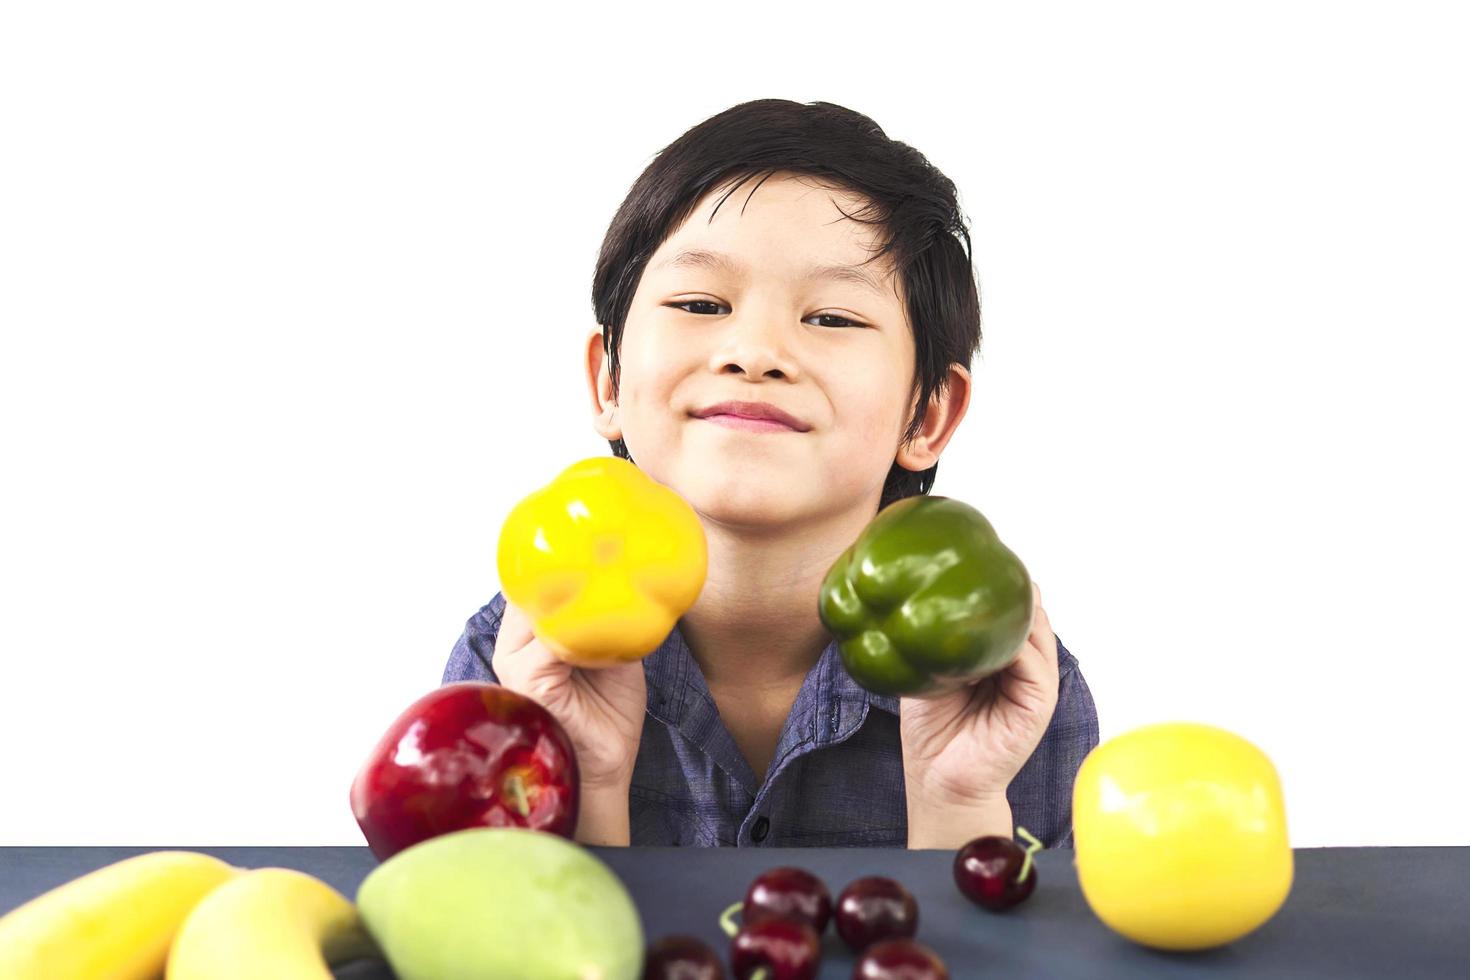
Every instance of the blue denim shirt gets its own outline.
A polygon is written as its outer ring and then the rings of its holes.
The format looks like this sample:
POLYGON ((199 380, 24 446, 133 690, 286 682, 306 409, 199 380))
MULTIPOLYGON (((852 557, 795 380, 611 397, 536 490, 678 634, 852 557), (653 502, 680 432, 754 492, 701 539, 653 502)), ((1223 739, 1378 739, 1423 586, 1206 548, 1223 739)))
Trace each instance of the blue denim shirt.
MULTIPOLYGON (((657 650, 643 659, 648 694, 647 711, 629 794, 631 842, 634 846, 907 847, 905 782, 901 755, 898 697, 877 695, 860 687, 844 669, 835 639, 806 676, 788 717, 764 781, 759 781, 722 721, 701 672, 677 624, 657 650)), ((1095 705, 1075 659, 1058 641, 1060 684, 1057 708, 1041 742, 1006 790, 1015 824, 1025 827, 1049 848, 1072 847, 1071 796, 1075 776, 1086 754, 1099 743, 1095 705)), ((469 619, 443 673, 443 683, 471 680, 497 682, 490 663, 506 600, 501 592, 469 619)))

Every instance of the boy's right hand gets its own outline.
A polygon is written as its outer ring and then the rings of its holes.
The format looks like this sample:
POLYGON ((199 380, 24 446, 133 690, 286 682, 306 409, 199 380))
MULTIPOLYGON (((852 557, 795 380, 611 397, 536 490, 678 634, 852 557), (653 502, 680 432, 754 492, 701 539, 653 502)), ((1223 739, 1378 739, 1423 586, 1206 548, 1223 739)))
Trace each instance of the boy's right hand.
POLYGON ((559 659, 535 636, 528 616, 507 599, 492 656, 492 668, 504 687, 538 701, 560 723, 574 746, 583 790, 607 788, 626 789, 631 781, 646 711, 647 694, 643 664, 640 660, 601 669, 576 668, 559 659))

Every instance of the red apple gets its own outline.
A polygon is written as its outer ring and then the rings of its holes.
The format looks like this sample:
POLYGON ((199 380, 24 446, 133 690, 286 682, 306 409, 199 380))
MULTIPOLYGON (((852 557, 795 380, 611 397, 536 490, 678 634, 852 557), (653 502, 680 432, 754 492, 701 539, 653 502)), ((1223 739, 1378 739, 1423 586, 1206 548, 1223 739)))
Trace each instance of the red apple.
POLYGON ((573 746, 559 723, 537 701, 492 683, 466 681, 441 686, 415 701, 388 728, 353 781, 350 793, 352 811, 373 852, 381 862, 413 844, 446 833, 474 827, 516 827, 546 831, 571 839, 578 821, 579 775, 573 746))

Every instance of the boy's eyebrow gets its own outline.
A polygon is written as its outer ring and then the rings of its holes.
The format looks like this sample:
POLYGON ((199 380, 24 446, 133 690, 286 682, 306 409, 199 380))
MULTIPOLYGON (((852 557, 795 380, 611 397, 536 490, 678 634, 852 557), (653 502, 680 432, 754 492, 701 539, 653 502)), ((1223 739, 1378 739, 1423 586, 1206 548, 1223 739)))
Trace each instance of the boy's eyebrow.
MULTIPOLYGON (((660 263, 655 270, 667 267, 697 267, 708 268, 738 276, 743 274, 744 270, 738 262, 726 254, 700 249, 685 249, 660 263)), ((807 270, 806 278, 850 282, 865 288, 881 296, 886 296, 884 289, 872 274, 857 266, 836 264, 838 265, 816 265, 807 270)))

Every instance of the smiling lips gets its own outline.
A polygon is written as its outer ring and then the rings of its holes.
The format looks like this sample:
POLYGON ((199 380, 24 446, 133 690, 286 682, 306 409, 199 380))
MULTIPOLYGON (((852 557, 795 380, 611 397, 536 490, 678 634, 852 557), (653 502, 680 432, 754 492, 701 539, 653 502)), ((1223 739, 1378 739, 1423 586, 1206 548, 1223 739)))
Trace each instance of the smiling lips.
POLYGON ((695 412, 695 416, 723 426, 750 431, 769 432, 807 432, 811 426, 768 403, 740 401, 726 401, 695 412))
POLYGON ((723 414, 702 417, 703 419, 725 427, 760 432, 796 432, 793 428, 777 421, 765 419, 753 419, 740 416, 723 414))

